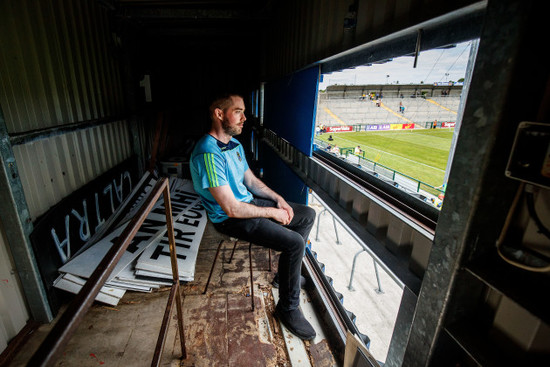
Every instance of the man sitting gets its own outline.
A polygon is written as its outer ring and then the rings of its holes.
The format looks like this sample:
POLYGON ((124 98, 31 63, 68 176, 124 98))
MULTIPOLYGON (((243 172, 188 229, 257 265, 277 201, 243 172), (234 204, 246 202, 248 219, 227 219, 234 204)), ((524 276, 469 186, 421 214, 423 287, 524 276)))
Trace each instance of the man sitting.
POLYGON ((316 334, 313 328, 304 317, 299 307, 301 265, 307 239, 315 220, 315 210, 305 205, 286 202, 283 197, 272 190, 253 174, 247 163, 242 145, 234 137, 241 133, 246 120, 244 100, 240 95, 228 94, 216 99, 210 106, 211 130, 197 142, 190 159, 190 168, 195 191, 201 196, 203 204, 213 225, 219 232, 281 252, 278 267, 279 299, 275 312, 279 319, 292 333, 305 340, 312 340, 316 334))

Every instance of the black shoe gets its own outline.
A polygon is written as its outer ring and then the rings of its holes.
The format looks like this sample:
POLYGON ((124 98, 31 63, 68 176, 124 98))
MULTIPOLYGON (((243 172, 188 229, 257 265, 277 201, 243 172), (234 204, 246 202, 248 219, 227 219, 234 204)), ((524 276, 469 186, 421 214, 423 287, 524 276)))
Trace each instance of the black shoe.
MULTIPOLYGON (((276 273, 271 283, 273 287, 278 289, 279 287, 279 277, 278 273, 276 273)), ((305 288, 306 284, 306 278, 300 275, 300 286, 303 290, 305 288)))
POLYGON ((282 311, 279 307, 279 305, 277 305, 275 310, 275 314, 279 320, 288 330, 298 337, 303 340, 312 340, 316 337, 316 333, 311 325, 305 318, 299 308, 293 310, 287 311, 282 311))

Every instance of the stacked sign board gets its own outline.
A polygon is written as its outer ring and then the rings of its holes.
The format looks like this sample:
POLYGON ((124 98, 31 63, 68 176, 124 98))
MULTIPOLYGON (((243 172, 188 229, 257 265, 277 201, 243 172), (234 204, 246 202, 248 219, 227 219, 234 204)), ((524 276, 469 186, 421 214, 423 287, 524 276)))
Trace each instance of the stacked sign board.
MULTIPOLYGON (((161 196, 149 214, 113 271, 96 300, 116 306, 126 290, 150 292, 154 288, 172 284, 172 270, 166 224, 164 201, 161 196)), ((193 281, 197 253, 207 220, 200 198, 194 191, 190 180, 172 177, 170 181, 170 195, 179 277, 181 281, 193 281)), ((156 182, 155 176, 143 178, 130 196, 135 202, 129 203, 127 213, 122 215, 118 226, 91 245, 82 250, 59 268, 60 275, 54 283, 54 287, 77 293, 118 238, 141 205, 156 182)))

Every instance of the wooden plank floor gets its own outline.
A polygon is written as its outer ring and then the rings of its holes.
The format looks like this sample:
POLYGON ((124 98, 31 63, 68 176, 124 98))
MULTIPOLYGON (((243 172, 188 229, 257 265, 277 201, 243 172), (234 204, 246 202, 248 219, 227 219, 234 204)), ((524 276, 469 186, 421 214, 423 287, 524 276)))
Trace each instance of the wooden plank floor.
MULTIPOLYGON (((194 281, 182 287, 185 293, 183 304, 185 336, 188 358, 181 361, 180 341, 177 333, 176 308, 174 308, 161 366, 266 366, 291 366, 280 327, 273 315, 275 305, 271 291, 271 281, 276 268, 277 256, 273 253, 273 272, 268 272, 268 250, 253 246, 253 261, 255 293, 255 311, 251 310, 249 289, 248 243, 239 242, 232 263, 227 263, 233 244, 225 242, 217 262, 207 294, 202 294, 220 237, 209 222, 204 234, 198 256, 194 281)), ((86 315, 56 365, 85 367, 90 366, 150 366, 169 291, 169 287, 150 293, 127 292, 117 307, 108 307, 96 302, 86 315)), ((40 326, 13 360, 10 366, 25 366, 54 323, 40 326)), ((315 343, 305 342, 311 366, 337 366, 326 340, 315 343)))

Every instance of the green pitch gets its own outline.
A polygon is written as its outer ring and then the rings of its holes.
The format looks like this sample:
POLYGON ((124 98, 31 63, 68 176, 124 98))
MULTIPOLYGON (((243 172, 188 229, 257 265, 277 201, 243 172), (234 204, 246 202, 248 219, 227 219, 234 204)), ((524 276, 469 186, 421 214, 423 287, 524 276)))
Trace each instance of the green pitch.
POLYGON ((316 136, 316 138, 341 148, 360 146, 365 153, 365 158, 407 175, 411 177, 435 187, 440 186, 443 182, 454 129, 421 129, 417 130, 398 130, 367 132, 327 133, 316 136), (327 141, 331 134, 334 141, 327 141))

